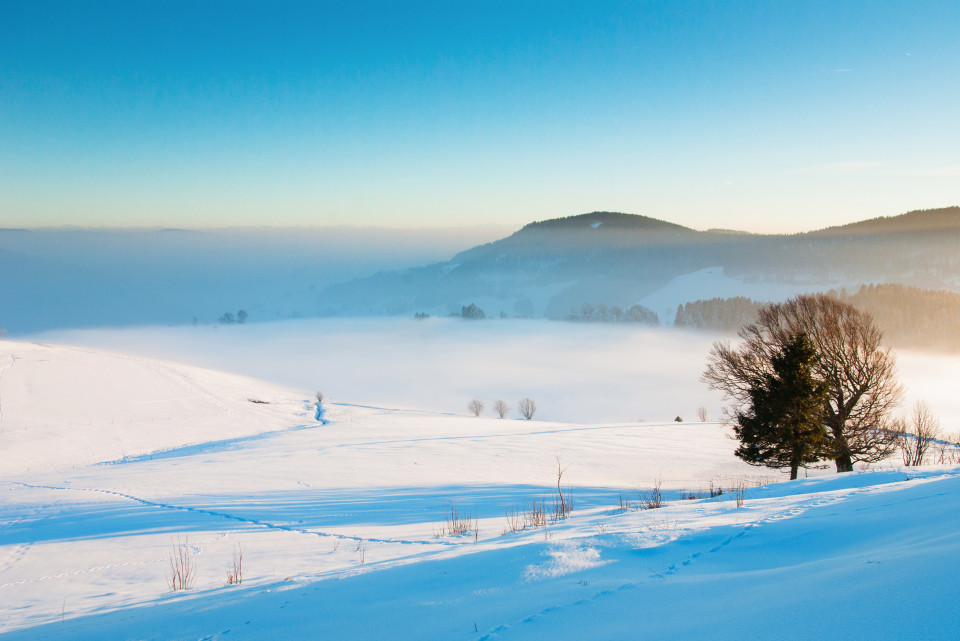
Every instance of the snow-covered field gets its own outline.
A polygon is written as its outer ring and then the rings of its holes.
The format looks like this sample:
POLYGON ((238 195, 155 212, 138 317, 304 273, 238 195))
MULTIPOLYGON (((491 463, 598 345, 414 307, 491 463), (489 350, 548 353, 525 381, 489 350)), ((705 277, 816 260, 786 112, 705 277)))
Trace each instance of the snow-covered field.
MULTIPOLYGON (((960 467, 881 468, 838 476, 826 470, 794 482, 736 460, 727 429, 716 423, 633 422, 524 420, 466 416, 464 398, 456 411, 412 393, 409 403, 379 406, 336 393, 338 377, 366 374, 375 398, 404 364, 386 352, 384 368, 348 372, 342 362, 303 352, 321 380, 306 389, 196 367, 216 352, 229 361, 224 342, 208 349, 180 338, 178 355, 193 349, 192 366, 161 360, 146 347, 119 353, 92 339, 88 346, 0 340, 0 637, 14 639, 471 639, 778 638, 948 639, 956 637, 960 535, 960 467), (556 501, 558 464, 573 514, 513 532, 533 501, 556 501), (193 589, 174 593, 169 590, 170 562, 177 543, 183 544, 196 571, 193 589), (243 550, 243 584, 225 585, 236 551, 243 550), (637 509, 658 481, 662 484, 663 508, 637 509), (451 505, 470 523, 467 534, 450 535, 451 505), (329 392, 319 411, 313 393, 318 386, 329 392), (739 506, 733 487, 746 487, 739 506)), ((266 358, 234 335, 234 359, 266 358)), ((530 370, 505 374, 509 390, 530 370)), ((224 368, 250 375, 258 365, 224 368)), ((664 360, 665 377, 683 368, 664 360)), ((602 377, 594 360, 579 366, 602 377)), ((532 332, 519 345, 544 340, 532 332)))

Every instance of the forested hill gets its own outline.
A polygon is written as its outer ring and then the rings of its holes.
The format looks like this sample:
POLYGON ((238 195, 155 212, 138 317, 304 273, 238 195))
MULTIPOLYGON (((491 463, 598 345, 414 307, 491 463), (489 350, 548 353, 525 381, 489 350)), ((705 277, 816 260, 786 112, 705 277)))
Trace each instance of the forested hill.
MULTIPOLYGON (((585 303, 629 307, 676 284, 674 279, 712 268, 726 279, 725 283, 766 284, 803 289, 855 288, 870 283, 892 283, 960 292, 960 206, 870 220, 842 227, 790 235, 739 234, 716 230, 698 231, 649 217, 613 212, 598 212, 531 223, 506 238, 465 250, 446 262, 400 272, 390 272, 328 288, 318 298, 321 314, 411 314, 418 311, 444 314, 475 302, 492 315, 564 318, 585 303)), ((751 296, 745 291, 724 294, 751 296)))
POLYGON ((880 217, 839 226, 832 227, 808 233, 813 236, 874 234, 879 235, 902 234, 916 232, 924 233, 944 231, 948 233, 953 232, 960 228, 960 206, 912 211, 898 216, 886 217, 880 217))

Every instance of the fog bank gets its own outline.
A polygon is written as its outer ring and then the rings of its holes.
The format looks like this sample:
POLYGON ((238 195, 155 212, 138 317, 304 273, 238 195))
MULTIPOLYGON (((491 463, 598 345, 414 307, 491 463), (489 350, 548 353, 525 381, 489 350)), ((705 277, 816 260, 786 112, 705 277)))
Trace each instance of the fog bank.
MULTIPOLYGON (((59 331, 36 335, 33 339, 137 354, 248 375, 300 389, 309 394, 321 389, 329 401, 422 409, 467 414, 467 403, 475 397, 486 404, 485 414, 493 415, 492 403, 500 398, 515 408, 519 398, 532 397, 538 405, 537 419, 578 422, 608 422, 646 420, 696 420, 697 407, 705 406, 712 420, 720 416, 723 400, 698 380, 715 336, 691 331, 529 320, 469 321, 434 317, 420 322, 410 319, 312 319, 245 325, 59 331)), ((899 372, 907 391, 904 408, 924 397, 950 434, 960 430, 960 402, 953 389, 960 376, 960 358, 898 351, 899 372)))

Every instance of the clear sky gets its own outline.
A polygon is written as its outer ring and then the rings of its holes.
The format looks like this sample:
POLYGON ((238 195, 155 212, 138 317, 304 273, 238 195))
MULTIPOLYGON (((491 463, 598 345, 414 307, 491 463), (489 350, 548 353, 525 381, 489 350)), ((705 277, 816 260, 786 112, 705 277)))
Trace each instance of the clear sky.
POLYGON ((722 227, 764 231, 795 231, 960 202, 960 1, 777 1, 489 2, 283 2, 199 1, 43 2, 0 2, 0 227, 54 225, 125 226, 322 225, 455 226, 491 223, 512 225, 601 209, 644 214, 697 228, 722 227))

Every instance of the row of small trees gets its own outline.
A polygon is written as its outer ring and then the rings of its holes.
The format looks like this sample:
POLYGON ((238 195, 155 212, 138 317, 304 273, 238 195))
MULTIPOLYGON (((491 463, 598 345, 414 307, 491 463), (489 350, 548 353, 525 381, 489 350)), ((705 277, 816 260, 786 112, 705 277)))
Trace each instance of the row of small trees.
POLYGON ((232 324, 234 323, 245 324, 248 318, 248 314, 245 310, 239 309, 235 315, 231 312, 226 312, 218 318, 218 322, 222 324, 232 324))
POLYGON ((653 326, 659 326, 659 319, 656 313, 642 305, 636 304, 626 309, 617 305, 599 304, 595 306, 589 303, 584 303, 579 311, 572 309, 565 320, 587 322, 622 322, 641 323, 653 326))
MULTIPOLYGON (((521 417, 527 420, 531 420, 536 412, 537 406, 533 399, 526 397, 519 401, 516 408, 521 417)), ((499 399, 493 403, 493 411, 502 419, 506 417, 510 412, 512 408, 504 401, 499 399)), ((485 407, 484 403, 477 399, 473 399, 468 404, 468 409, 476 416, 480 416, 485 407)))

